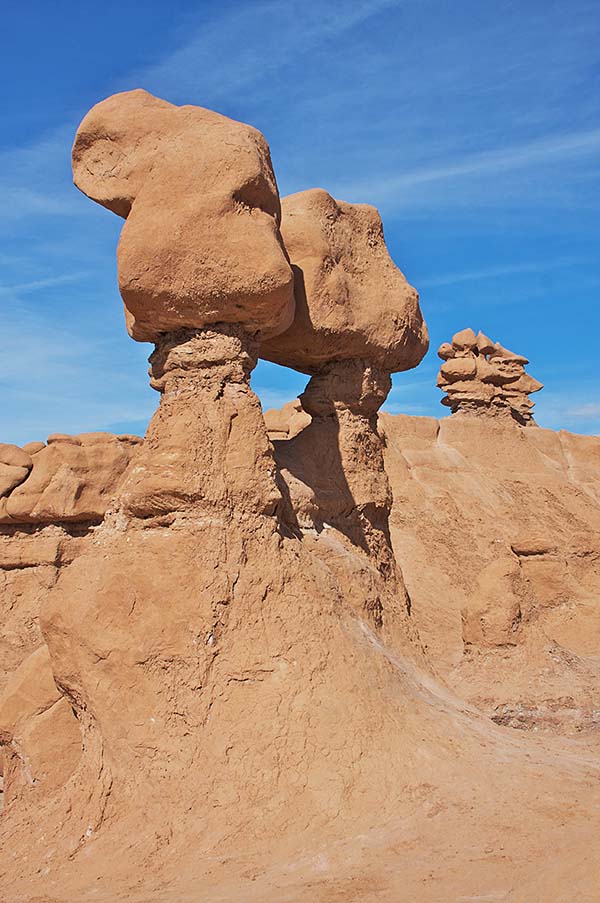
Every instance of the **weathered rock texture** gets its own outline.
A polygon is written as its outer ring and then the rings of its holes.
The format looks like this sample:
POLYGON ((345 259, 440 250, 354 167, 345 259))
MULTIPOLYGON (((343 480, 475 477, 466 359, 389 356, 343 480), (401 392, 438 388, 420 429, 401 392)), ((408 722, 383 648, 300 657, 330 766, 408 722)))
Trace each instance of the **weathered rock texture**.
POLYGON ((444 362, 441 366, 437 384, 446 394, 441 403, 450 407, 452 412, 480 414, 511 418, 522 425, 533 423, 532 411, 534 404, 528 396, 542 389, 543 385, 525 372, 525 365, 529 363, 528 359, 505 349, 499 342, 494 343, 480 332, 476 335, 469 327, 455 334, 451 343, 443 343, 438 350, 438 355, 444 362))
POLYGON ((524 430, 512 421, 453 417, 440 419, 383 415, 380 420, 386 439, 386 467, 395 497, 390 521, 393 546, 401 563, 412 604, 412 618, 438 674, 462 697, 468 699, 497 722, 532 731, 548 731, 600 740, 599 667, 597 654, 600 643, 600 438, 541 429, 524 430))
POLYGON ((63 786, 74 771, 82 752, 82 740, 79 728, 68 701, 56 685, 46 646, 42 644, 24 661, 11 677, 2 694, 0 702, 0 742, 4 755, 4 768, 5 802, 9 804, 19 800, 27 789, 35 787, 42 792, 55 792, 57 787, 63 786))
MULTIPOLYGON (((333 526, 372 556, 376 567, 401 595, 402 577, 391 552, 387 520, 392 499, 383 466, 383 447, 377 428, 377 412, 391 388, 390 373, 416 366, 428 348, 428 336, 418 303, 418 294, 391 260, 385 244, 380 216, 374 207, 337 201, 320 188, 285 197, 282 204, 282 235, 294 269, 295 317, 289 330, 260 344, 262 357, 313 375, 300 400, 312 422, 281 451, 280 484, 288 504, 286 519, 292 530, 333 526)), ((377 612, 382 603, 376 596, 368 603, 377 612)))
POLYGON ((83 549, 92 536, 95 527, 101 523, 131 462, 139 449, 142 439, 134 436, 117 436, 106 433, 90 433, 77 436, 55 435, 48 437, 48 443, 31 443, 22 449, 15 446, 1 446, 0 454, 6 460, 18 461, 24 475, 20 483, 12 487, 0 501, 0 615, 2 622, 0 637, 0 692, 10 674, 43 642, 38 617, 50 588, 54 585, 61 567, 66 567, 83 549))
POLYGON ((322 189, 312 189, 283 198, 281 233, 294 270, 294 286, 296 305, 294 321, 288 330, 262 343, 261 357, 312 375, 333 362, 354 359, 365 359, 385 372, 394 372, 415 367, 427 351, 428 335, 419 306, 417 293, 391 259, 385 244, 381 219, 377 209, 367 204, 352 204, 336 200, 322 189))
POLYGON ((154 341, 162 334, 181 328, 201 328, 216 322, 241 323, 249 333, 275 334, 288 326, 293 318, 293 277, 279 234, 280 204, 267 142, 258 130, 211 111, 193 106, 177 107, 138 89, 113 96, 95 106, 80 123, 73 149, 74 183, 87 195, 125 219, 118 250, 118 277, 130 334, 140 341, 154 341))
POLYGON ((20 467, 23 472, 18 481, 8 488, 0 500, 0 525, 71 523, 83 522, 88 523, 100 522, 131 459, 141 441, 140 437, 124 435, 118 436, 107 433, 88 433, 75 436, 55 434, 49 437, 46 445, 39 443, 37 449, 30 454, 14 446, 0 446, 0 457, 3 449, 12 448, 11 454, 16 458, 17 451, 28 464, 20 467))
MULTIPOLYGON (((64 665, 98 701, 109 742, 143 774, 135 799, 105 749, 99 770, 81 770, 96 743, 87 718, 70 718, 70 695, 47 680, 49 658, 42 647, 16 671, 0 703, 0 737, 4 738, 8 803, 0 824, 12 841, 3 845, 0 885, 7 901, 78 900, 93 889, 99 900, 191 900, 201 886, 204 898, 273 901, 355 898, 392 901, 407 893, 429 903, 502 892, 507 900, 593 899, 596 887, 598 647, 600 440, 476 419, 390 417, 379 419, 386 441, 386 465, 394 495, 390 530, 412 599, 411 615, 440 683, 414 664, 349 604, 365 597, 363 552, 351 554, 346 535, 332 527, 304 533, 301 541, 281 538, 271 517, 250 544, 235 539, 241 508, 225 515, 189 513, 123 522, 115 515, 73 566, 64 564, 61 625, 82 615, 64 665), (79 824, 57 806, 62 794, 65 803, 86 813, 79 824), (214 614, 196 605, 201 598, 221 599, 214 614), (135 679, 124 695, 118 688, 129 669, 135 679), (211 784, 204 796, 186 782, 190 772, 195 784, 211 784), (45 829, 42 843, 30 832, 33 820, 45 829), (347 834, 349 824, 365 839, 359 844, 347 834), (204 695, 204 720, 193 712, 204 695), (137 807, 143 797, 145 818, 141 826, 137 807), (212 584, 198 583, 206 566, 212 584), (370 729, 359 730, 361 710, 370 729), (142 739, 151 724, 153 740, 142 739)), ((24 538, 10 537, 15 561, 23 562, 24 538)))
MULTIPOLYGON (((377 412, 389 392, 390 375, 357 360, 335 363, 310 380, 300 400, 311 421, 296 437, 284 443, 276 443, 280 481, 287 504, 283 519, 295 533, 306 529, 320 531, 331 526, 372 556, 373 564, 394 587, 394 592, 401 592, 401 576, 392 555, 389 540, 388 520, 392 499, 383 461, 383 445, 377 427, 377 412)), ((376 610, 382 603, 375 597, 370 603, 376 610)))
POLYGON ((285 404, 281 409, 272 408, 265 411, 264 416, 267 431, 270 439, 289 439, 293 438, 307 426, 311 421, 310 415, 305 412, 299 399, 295 399, 285 404))

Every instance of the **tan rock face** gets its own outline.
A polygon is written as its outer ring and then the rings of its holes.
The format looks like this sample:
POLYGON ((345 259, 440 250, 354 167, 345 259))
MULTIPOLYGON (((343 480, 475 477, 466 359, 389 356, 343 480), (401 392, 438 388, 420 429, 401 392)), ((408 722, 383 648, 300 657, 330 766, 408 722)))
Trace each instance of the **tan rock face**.
POLYGON ((46 645, 42 645, 29 656, 16 671, 0 695, 0 755, 4 753, 4 790, 6 801, 10 803, 21 794, 35 788, 37 795, 55 793, 70 777, 81 754, 81 733, 70 706, 55 684, 46 645))
POLYGON ((219 329, 182 331, 168 335, 151 356, 151 385, 162 393, 160 407, 151 420, 144 443, 121 489, 122 508, 130 515, 142 518, 191 510, 200 505, 220 513, 230 497, 258 512, 273 512, 278 499, 274 481, 275 470, 258 400, 248 385, 249 375, 256 362, 257 343, 239 327, 223 326, 219 329))
POLYGON ((542 389, 543 385, 525 372, 526 358, 510 351, 481 333, 477 335, 469 327, 454 335, 451 343, 443 343, 438 350, 438 356, 445 362, 441 365, 437 386, 447 393, 442 403, 451 408, 452 412, 483 414, 510 418, 523 426, 533 422, 532 410, 534 403, 529 399, 529 395, 542 389))
POLYGON ((8 496, 12 491, 16 487, 26 479, 33 465, 32 459, 28 453, 16 445, 6 444, 0 444, 0 498, 8 496))
POLYGON ((288 328, 293 316, 293 277, 279 234, 280 206, 268 145, 258 130, 205 109, 191 106, 177 107, 140 90, 114 95, 91 109, 79 127, 73 149, 74 182, 85 194, 126 219, 118 248, 118 274, 130 335, 141 341, 155 341, 159 335, 179 328, 198 328, 219 322, 241 323, 250 332, 271 335, 288 328))
POLYGON ((272 408, 264 412, 264 417, 267 430, 270 439, 291 439, 304 429, 309 424, 311 420, 310 416, 304 410, 299 399, 295 399, 283 405, 281 409, 272 408))
POLYGON ((597 601, 600 596, 600 438, 542 429, 518 429, 511 419, 478 417, 420 418, 382 414, 380 419, 386 439, 385 457, 392 490, 391 537, 412 602, 411 615, 437 671, 454 690, 500 724, 531 732, 587 738, 597 747, 597 687, 600 681, 600 664, 595 653, 600 643, 600 619, 597 601))
POLYGON ((0 463, 0 480, 7 470, 17 473, 7 485, 4 499, 0 499, 0 524, 48 524, 58 522, 100 522, 130 461, 142 440, 138 437, 118 436, 106 433, 89 433, 78 436, 54 435, 49 437, 48 444, 36 450, 32 457, 22 452, 29 461, 29 467, 10 468, 0 463))
MULTIPOLYGON (((289 196, 282 201, 282 233, 295 273, 296 314, 290 330, 261 344, 261 357, 314 374, 300 400, 312 423, 278 452, 280 484, 289 507, 285 515, 292 531, 333 526, 357 548, 368 553, 404 604, 402 574, 390 551, 387 520, 392 499, 383 466, 383 451, 375 417, 391 386, 390 373, 416 366, 428 348, 428 336, 418 303, 418 296, 391 259, 385 245, 381 220, 376 208, 337 201, 320 188, 289 196)), ((375 592, 364 592, 368 607, 380 618, 382 602, 375 592)))
POLYGON ((282 236, 294 270, 296 311, 293 323, 286 332, 263 343, 261 347, 261 357, 307 373, 314 373, 332 361, 362 358, 388 373, 409 369, 419 364, 428 347, 428 336, 419 306, 417 293, 391 259, 385 244, 380 216, 375 207, 336 201, 323 189, 313 189, 285 197, 282 202, 282 236))

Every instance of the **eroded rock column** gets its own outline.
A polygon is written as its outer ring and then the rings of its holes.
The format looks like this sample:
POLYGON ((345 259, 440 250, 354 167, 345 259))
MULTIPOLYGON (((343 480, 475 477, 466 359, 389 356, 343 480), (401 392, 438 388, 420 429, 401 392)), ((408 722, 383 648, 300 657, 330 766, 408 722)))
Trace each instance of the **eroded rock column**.
POLYGON ((377 429, 377 414, 391 387, 390 374, 416 366, 428 348, 428 336, 419 305, 418 294, 392 260, 385 243, 381 219, 376 208, 337 200, 321 189, 313 189, 283 198, 281 230, 294 271, 295 317, 289 329, 262 342, 260 356, 312 376, 301 399, 304 410, 312 416, 312 423, 291 441, 275 443, 288 522, 298 530, 335 528, 339 536, 331 536, 331 547, 342 534, 351 543, 350 554, 363 553, 364 572, 360 579, 369 583, 372 573, 378 574, 364 601, 379 626, 384 619, 384 609, 394 610, 393 594, 402 608, 410 607, 402 578, 390 544, 388 525, 391 497, 383 460, 383 441, 377 429))
POLYGON ((201 511, 222 518, 236 512, 249 514, 272 513, 278 498, 274 477, 274 465, 258 400, 249 387, 250 372, 256 364, 258 342, 237 325, 220 324, 206 329, 180 330, 162 337, 150 359, 151 385, 161 393, 161 403, 149 426, 143 449, 123 489, 121 507, 124 513, 141 519, 201 511))
POLYGON ((391 385, 390 375, 360 360, 333 362, 321 373, 311 378, 301 398, 303 408, 313 419, 310 429, 311 439, 314 444, 318 480, 321 448, 339 458, 339 475, 347 489, 335 499, 328 499, 328 474, 321 471, 322 490, 319 494, 323 518, 349 536, 353 541, 374 556, 382 572, 389 574, 391 570, 388 523, 392 492, 384 469, 382 440, 377 428, 377 412, 387 396, 391 385))

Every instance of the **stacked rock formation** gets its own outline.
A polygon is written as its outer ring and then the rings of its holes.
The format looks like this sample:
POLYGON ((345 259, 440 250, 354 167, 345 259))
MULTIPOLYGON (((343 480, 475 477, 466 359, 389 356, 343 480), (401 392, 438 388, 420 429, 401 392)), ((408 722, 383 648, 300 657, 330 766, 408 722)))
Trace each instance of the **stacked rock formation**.
MULTIPOLYGON (((326 705, 302 703, 307 686, 313 700, 329 699, 342 678, 349 636, 344 620, 365 619, 381 636, 412 649, 401 575, 396 572, 386 524, 391 502, 375 415, 390 386, 389 372, 416 364, 427 346, 416 294, 389 260, 375 210, 336 204, 325 192, 309 193, 310 204, 298 219, 297 234, 306 230, 314 264, 296 254, 293 223, 281 239, 279 199, 266 142, 255 130, 208 111, 174 107, 137 90, 102 102, 83 120, 73 150, 75 182, 86 194, 126 218, 118 251, 119 284, 132 337, 156 342, 150 361, 151 385, 161 393, 160 406, 94 537, 48 592, 40 618, 48 655, 40 653, 17 677, 4 710, 4 745, 18 749, 9 766, 9 797, 46 813, 48 835, 69 858, 108 821, 129 837, 139 810, 153 823, 180 832, 188 820, 216 844, 234 828, 286 825, 287 800, 306 793, 307 811, 332 819, 343 804, 343 787, 329 789, 327 750, 332 744, 340 750, 338 769, 349 773, 358 746, 375 751, 375 684, 350 680, 348 703, 354 743, 346 750, 344 721, 335 740, 326 705), (313 419, 307 449, 321 472, 301 475, 313 497, 316 530, 303 537, 285 479, 278 474, 261 407, 248 382, 261 348, 270 359, 289 360, 286 348, 299 346, 288 362, 314 374, 302 402, 313 419), (58 743, 42 743, 29 722, 39 703, 15 714, 34 671, 41 689, 53 682, 66 702, 58 743), (36 778, 16 779, 22 762, 34 762, 39 774, 53 774, 54 787, 36 778), (297 316, 304 299, 320 337, 316 343, 297 316), (264 728, 297 725, 281 746, 264 728), (253 773, 252 805, 237 806, 253 773), (267 344, 288 329, 299 333, 278 347, 267 344), (308 774, 323 775, 323 790, 308 789, 308 774), (58 775, 46 757, 66 763, 58 775), (338 306, 333 322, 326 315, 332 300, 338 306), (73 733, 81 738, 79 753, 73 755, 73 733)), ((386 800, 366 769, 347 805, 358 816, 366 793, 377 807, 386 800)))
POLYGON ((469 327, 455 334, 450 343, 443 343, 437 351, 443 362, 436 385, 447 393, 441 403, 451 408, 452 413, 469 413, 490 415, 511 418, 521 425, 533 424, 532 410, 535 405, 528 396, 542 389, 543 385, 524 371, 529 359, 505 349, 499 342, 494 343, 480 331, 477 335, 469 327))
POLYGON ((387 520, 392 500, 383 464, 383 445, 377 429, 377 413, 391 389, 390 373, 415 367, 428 348, 428 334, 419 309, 418 294, 391 260, 385 244, 380 216, 374 207, 337 201, 322 189, 312 189, 282 199, 282 234, 294 271, 296 307, 294 321, 288 330, 261 343, 261 357, 313 375, 299 401, 313 421, 278 453, 295 526, 322 529, 324 523, 334 526, 356 545, 371 553, 388 578, 397 571, 389 543, 387 520))

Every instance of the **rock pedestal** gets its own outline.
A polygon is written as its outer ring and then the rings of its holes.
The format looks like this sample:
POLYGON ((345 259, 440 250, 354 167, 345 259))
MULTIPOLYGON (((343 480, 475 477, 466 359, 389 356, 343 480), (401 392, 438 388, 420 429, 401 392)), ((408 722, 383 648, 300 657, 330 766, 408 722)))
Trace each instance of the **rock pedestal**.
POLYGON ((222 324, 208 329, 180 330, 162 337, 150 359, 151 385, 161 393, 161 403, 150 423, 144 444, 122 492, 122 509, 126 514, 142 518, 201 510, 221 517, 235 510, 250 513, 273 513, 278 497, 274 477, 274 466, 259 402, 249 385, 249 376, 256 363, 258 343, 239 326, 222 324))
POLYGON ((379 560, 379 552, 386 546, 387 519, 391 505, 391 495, 383 464, 383 444, 377 429, 377 412, 387 396, 391 385, 390 375, 360 360, 333 363, 311 379, 301 397, 303 408, 313 418, 306 437, 314 442, 315 483, 321 484, 322 518, 343 532, 357 545, 370 552, 379 560), (328 457, 333 453, 338 459, 337 470, 347 489, 331 500, 330 468, 322 468, 321 452, 326 450, 328 457))
POLYGON ((293 440, 274 442, 284 498, 288 501, 283 518, 294 532, 316 531, 320 535, 331 532, 345 538, 364 558, 366 566, 378 575, 374 580, 365 576, 361 582, 362 604, 379 627, 383 626, 386 608, 396 619, 399 605, 409 608, 402 577, 391 547, 388 522, 392 499, 383 459, 383 441, 377 426, 377 412, 387 396, 391 383, 389 374, 360 359, 332 363, 311 379, 300 399, 304 409, 311 417, 311 423, 293 440))
POLYGON ((91 549, 77 560, 61 579, 42 617, 44 634, 50 650, 55 676, 84 721, 93 713, 88 729, 100 731, 113 768, 120 772, 135 760, 139 771, 143 761, 152 770, 149 750, 179 749, 178 771, 186 760, 182 740, 206 718, 205 696, 202 692, 247 554, 246 543, 277 541, 274 513, 279 498, 271 449, 257 399, 248 384, 257 346, 239 327, 219 326, 206 330, 188 330, 166 335, 151 357, 151 382, 161 393, 161 403, 150 424, 145 443, 91 549))

